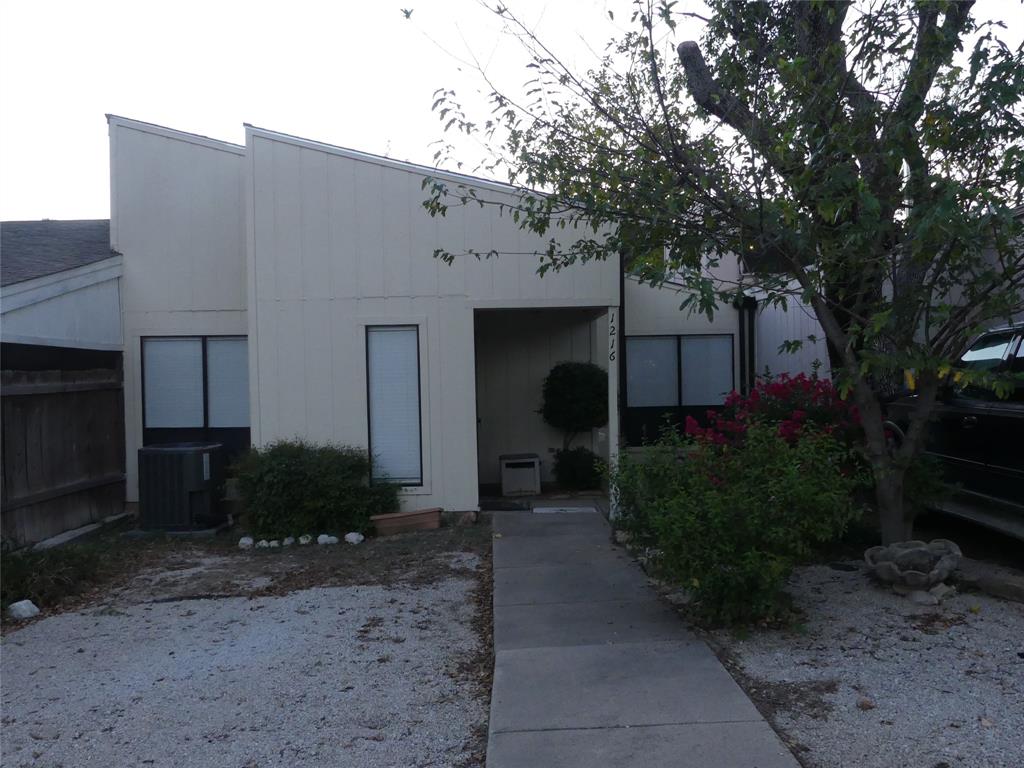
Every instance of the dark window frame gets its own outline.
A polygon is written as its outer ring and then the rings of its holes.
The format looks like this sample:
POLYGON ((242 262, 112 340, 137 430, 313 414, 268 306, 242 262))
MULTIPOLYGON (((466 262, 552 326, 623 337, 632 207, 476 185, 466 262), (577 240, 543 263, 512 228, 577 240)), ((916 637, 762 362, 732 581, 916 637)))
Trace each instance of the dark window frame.
POLYGON ((237 334, 177 334, 140 336, 139 356, 141 398, 142 446, 168 443, 201 441, 220 443, 224 445, 226 456, 230 460, 239 456, 251 446, 251 424, 244 427, 209 427, 209 390, 207 356, 207 339, 243 339, 248 344, 248 335, 237 334), (152 340, 167 340, 171 339, 200 340, 202 346, 203 422, 202 426, 184 427, 155 427, 147 424, 146 413, 146 395, 145 342, 152 340))
POLYGON ((424 467, 422 389, 422 362, 420 326, 414 323, 400 323, 388 324, 376 323, 364 326, 364 351, 367 435, 367 451, 370 464, 369 481, 371 485, 386 481, 385 478, 374 478, 374 471, 370 391, 369 337, 372 331, 380 329, 401 329, 414 330, 416 335, 416 352, 417 420, 419 451, 419 482, 405 482, 393 483, 404 488, 421 488, 425 486, 424 467))
POLYGON ((707 412, 721 410, 723 404, 682 405, 682 360, 681 345, 684 338, 724 337, 730 339, 730 377, 732 390, 736 390, 736 349, 737 341, 735 333, 710 333, 676 334, 654 333, 650 334, 625 334, 623 341, 625 362, 623 368, 629 365, 629 341, 633 339, 656 338, 673 338, 676 358, 676 379, 675 383, 676 405, 668 406, 630 406, 628 396, 628 371, 622 378, 622 400, 624 404, 623 429, 626 445, 637 446, 656 438, 659 431, 666 423, 681 429, 686 418, 692 417, 704 425, 707 412))
POLYGON ((184 334, 174 334, 172 335, 148 335, 140 337, 140 361, 141 383, 142 423, 143 429, 251 429, 251 423, 244 427, 214 427, 209 424, 208 339, 238 339, 245 340, 248 346, 248 336, 243 334, 210 334, 206 335, 184 334), (148 425, 146 421, 146 384, 145 361, 145 343, 152 340, 199 340, 201 344, 201 368, 203 395, 203 423, 199 425, 182 427, 156 427, 148 425))

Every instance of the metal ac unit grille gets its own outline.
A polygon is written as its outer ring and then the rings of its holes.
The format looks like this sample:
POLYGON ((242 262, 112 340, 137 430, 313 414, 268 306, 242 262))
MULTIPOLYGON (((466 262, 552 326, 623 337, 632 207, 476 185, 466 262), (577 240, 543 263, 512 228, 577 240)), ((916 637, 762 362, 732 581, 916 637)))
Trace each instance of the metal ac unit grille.
POLYGON ((220 496, 224 480, 223 453, 221 444, 213 443, 182 443, 176 444, 149 446, 139 449, 139 507, 140 527, 145 530, 179 531, 214 526, 224 520, 220 496))

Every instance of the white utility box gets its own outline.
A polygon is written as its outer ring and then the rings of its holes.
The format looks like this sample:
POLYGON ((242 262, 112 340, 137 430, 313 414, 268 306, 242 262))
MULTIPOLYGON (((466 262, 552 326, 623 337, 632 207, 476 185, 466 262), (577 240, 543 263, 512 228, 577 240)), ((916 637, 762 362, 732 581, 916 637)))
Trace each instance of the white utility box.
POLYGON ((540 457, 532 452, 521 454, 506 454, 499 456, 502 496, 533 495, 539 495, 541 491, 540 470, 540 457))

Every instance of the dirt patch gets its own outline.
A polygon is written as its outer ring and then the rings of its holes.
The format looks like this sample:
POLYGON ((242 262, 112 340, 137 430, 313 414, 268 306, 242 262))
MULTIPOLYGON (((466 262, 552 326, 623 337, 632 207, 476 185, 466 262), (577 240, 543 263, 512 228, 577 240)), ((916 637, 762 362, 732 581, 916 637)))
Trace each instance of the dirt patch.
POLYGON ((236 534, 230 533, 209 539, 184 539, 168 537, 136 538, 123 536, 124 530, 113 530, 68 548, 87 548, 97 554, 98 566, 94 578, 71 593, 39 606, 42 614, 29 622, 14 623, 4 619, 3 632, 14 631, 42 619, 96 603, 102 607, 122 603, 158 603, 221 598, 279 596, 316 586, 387 585, 423 586, 444 577, 476 574, 478 561, 490 548, 490 525, 480 524, 368 539, 360 545, 311 545, 269 550, 238 550, 236 534))
MULTIPOLYGON (((471 626, 477 639, 476 649, 457 664, 453 672, 455 679, 469 684, 478 699, 485 702, 489 701, 493 681, 494 661, 493 632, 493 586, 492 553, 489 547, 481 560, 471 597, 474 613, 471 626)), ((458 764, 457 768, 475 768, 485 766, 489 728, 489 717, 477 725, 464 744, 464 757, 458 764)))

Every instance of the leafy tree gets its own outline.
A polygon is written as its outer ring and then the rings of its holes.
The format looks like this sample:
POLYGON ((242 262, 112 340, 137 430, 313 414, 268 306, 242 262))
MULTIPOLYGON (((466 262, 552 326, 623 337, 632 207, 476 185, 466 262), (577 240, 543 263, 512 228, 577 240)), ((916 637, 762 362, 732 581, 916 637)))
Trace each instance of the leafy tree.
MULTIPOLYGON (((1024 175, 1024 52, 1002 43, 999 24, 981 24, 972 17, 973 0, 758 1, 710 0, 700 43, 687 39, 695 15, 665 0, 636 4, 629 32, 610 44, 590 71, 574 72, 503 4, 492 8, 529 53, 530 80, 520 95, 491 87, 492 114, 478 122, 468 117, 452 91, 438 91, 434 107, 449 130, 483 139, 490 150, 488 169, 504 168, 520 192, 514 205, 486 199, 466 187, 426 178, 427 210, 441 216, 452 205, 501 205, 527 230, 546 237, 556 228, 578 230, 580 239, 567 246, 551 238, 540 254, 542 271, 621 253, 627 270, 654 284, 671 275, 691 289, 683 308, 712 315, 717 306, 747 292, 778 306, 798 298, 812 308, 825 333, 834 378, 860 408, 884 541, 907 538, 913 522, 903 503, 905 473, 922 449, 926 426, 949 369, 973 333, 1024 310, 1021 204, 1024 175), (918 400, 905 438, 897 448, 888 445, 883 427, 883 401, 904 368, 916 370, 918 400), (731 253, 742 257, 747 272, 738 283, 723 282, 710 272, 731 253)), ((967 378, 1005 393, 1009 382, 971 371, 967 378)), ((496 255, 485 244, 465 254, 496 255)), ((461 255, 440 249, 434 254, 449 261, 461 255)))

